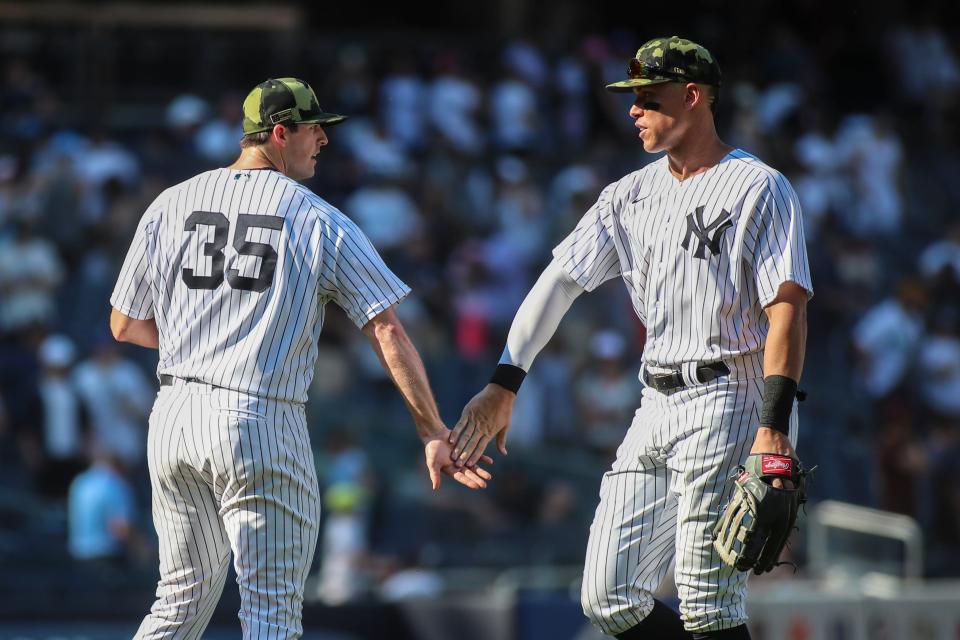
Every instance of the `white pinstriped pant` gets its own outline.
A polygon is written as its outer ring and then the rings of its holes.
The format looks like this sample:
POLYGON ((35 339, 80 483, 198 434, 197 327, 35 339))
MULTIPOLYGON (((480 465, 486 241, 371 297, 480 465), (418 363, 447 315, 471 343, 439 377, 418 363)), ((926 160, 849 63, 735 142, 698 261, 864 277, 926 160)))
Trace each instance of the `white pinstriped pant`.
MULTIPOLYGON (((599 503, 590 530, 580 599, 586 616, 605 633, 612 635, 624 632, 642 621, 654 607, 653 593, 661 584, 672 560, 676 559, 675 580, 681 602, 681 615, 687 630, 700 632, 734 627, 746 622, 745 604, 747 575, 724 564, 713 549, 711 531, 734 487, 727 477, 748 455, 759 423, 763 381, 748 370, 760 368, 758 364, 733 370, 730 377, 666 394, 645 387, 642 402, 613 465, 602 480, 599 503)), ((791 418, 791 440, 796 442, 797 417, 796 406, 791 418)))
POLYGON ((244 638, 286 639, 300 637, 304 584, 316 546, 320 507, 319 488, 302 405, 270 400, 206 385, 175 380, 174 385, 161 388, 150 417, 148 459, 153 495, 153 516, 159 539, 161 575, 154 604, 138 630, 135 638, 200 638, 222 593, 232 549, 241 597, 240 619, 244 638))

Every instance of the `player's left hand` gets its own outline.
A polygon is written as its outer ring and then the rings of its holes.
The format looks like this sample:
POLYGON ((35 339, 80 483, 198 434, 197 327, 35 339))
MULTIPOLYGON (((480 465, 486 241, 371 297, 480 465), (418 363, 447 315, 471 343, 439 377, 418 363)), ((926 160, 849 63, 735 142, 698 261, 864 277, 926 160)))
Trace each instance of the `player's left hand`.
POLYGON ((788 542, 796 521, 800 506, 806 501, 805 482, 809 472, 805 470, 798 459, 772 453, 751 453, 739 468, 734 484, 734 493, 713 529, 713 546, 724 562, 740 571, 754 570, 757 575, 769 571, 779 565, 779 556, 788 542), (790 488, 778 489, 773 486, 775 478, 783 478, 790 488))
MULTIPOLYGON (((486 481, 492 480, 492 475, 481 467, 474 465, 458 467, 452 458, 453 447, 448 440, 449 430, 426 441, 424 448, 426 464, 434 492, 440 487, 442 474, 448 475, 459 483, 472 489, 481 489, 486 487, 486 481)), ((478 458, 479 462, 488 465, 494 463, 491 458, 485 455, 478 458)))
MULTIPOLYGON (((797 455, 788 436, 770 427, 759 427, 750 454, 757 454, 762 453, 775 454, 797 459, 797 455)), ((788 479, 774 478, 771 484, 774 488, 790 490, 794 488, 794 483, 788 479)))
POLYGON ((464 408, 461 416, 450 435, 449 441, 454 447, 452 458, 457 461, 457 466, 470 467, 476 464, 493 438, 497 437, 497 447, 501 454, 506 455, 506 435, 511 422, 513 403, 516 398, 516 394, 496 384, 490 383, 470 400, 464 408))

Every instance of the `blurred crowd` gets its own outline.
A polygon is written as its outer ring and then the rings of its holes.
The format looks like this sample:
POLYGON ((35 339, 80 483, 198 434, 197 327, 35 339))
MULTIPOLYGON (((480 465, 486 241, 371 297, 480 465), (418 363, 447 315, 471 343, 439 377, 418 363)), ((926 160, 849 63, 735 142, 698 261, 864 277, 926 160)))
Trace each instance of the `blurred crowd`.
MULTIPOLYGON (((876 55, 857 58, 876 83, 837 79, 851 68, 832 59, 864 45, 834 34, 831 49, 780 24, 767 30, 763 59, 704 40, 725 67, 719 122, 722 137, 786 173, 801 198, 816 294, 811 304, 800 455, 820 468, 810 493, 908 514, 923 524, 929 575, 960 575, 960 487, 950 470, 960 451, 960 134, 960 59, 948 32, 925 23, 893 26, 871 43, 876 55)), ((356 221, 415 294, 398 309, 428 367, 445 418, 452 427, 465 401, 485 384, 516 308, 559 242, 608 183, 654 159, 641 151, 627 113, 631 98, 603 92, 603 83, 620 79, 637 45, 652 34, 589 35, 559 53, 536 41, 515 39, 489 50, 429 45, 392 49, 367 40, 345 43, 321 66, 296 73, 314 85, 324 107, 353 117, 332 130, 309 187, 356 221)), ((238 155, 242 96, 263 77, 212 95, 199 86, 171 87, 163 108, 121 128, 99 120, 79 121, 42 62, 9 56, 0 79, 0 558, 28 558, 42 539, 43 554, 73 561, 153 566, 145 428, 156 386, 154 354, 116 345, 108 333, 109 294, 140 215, 159 191, 202 170, 227 165, 238 155)), ((361 334, 339 313, 329 314, 308 409, 324 494, 324 529, 318 553, 318 590, 328 602, 342 602, 376 589, 387 598, 442 589, 433 567, 512 566, 531 563, 580 564, 602 471, 608 466, 639 402, 638 363, 645 336, 621 285, 609 284, 577 303, 530 373, 518 398, 506 456, 494 465, 495 480, 486 492, 465 497, 454 487, 430 493, 408 416, 361 334)))

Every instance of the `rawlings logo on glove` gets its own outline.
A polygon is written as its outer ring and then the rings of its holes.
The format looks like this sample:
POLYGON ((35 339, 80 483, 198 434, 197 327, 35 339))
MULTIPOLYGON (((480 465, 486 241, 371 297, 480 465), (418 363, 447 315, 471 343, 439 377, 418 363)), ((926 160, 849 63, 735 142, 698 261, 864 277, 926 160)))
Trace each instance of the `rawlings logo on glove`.
POLYGON ((777 455, 762 455, 761 460, 761 468, 763 474, 774 474, 788 476, 793 476, 793 459, 787 456, 777 455))
POLYGON ((797 460, 788 456, 761 453, 748 456, 745 464, 737 469, 734 493, 713 530, 714 546, 723 561, 741 571, 753 570, 757 575, 769 571, 779 564, 778 559, 794 527, 800 505, 805 502, 805 479, 808 474, 797 460), (793 489, 774 488, 771 483, 775 478, 792 481, 793 489))

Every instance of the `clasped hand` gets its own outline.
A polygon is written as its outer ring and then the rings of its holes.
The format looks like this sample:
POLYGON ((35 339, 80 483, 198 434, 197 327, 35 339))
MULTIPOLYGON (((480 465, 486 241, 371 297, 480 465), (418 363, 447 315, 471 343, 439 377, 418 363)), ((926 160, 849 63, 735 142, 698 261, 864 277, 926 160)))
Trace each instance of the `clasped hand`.
POLYGON ((450 434, 449 442, 453 447, 451 458, 458 467, 470 468, 485 458, 484 451, 489 443, 496 437, 498 449, 502 455, 507 455, 506 436, 510 425, 513 404, 516 394, 492 382, 472 398, 464 408, 461 417, 450 434))

